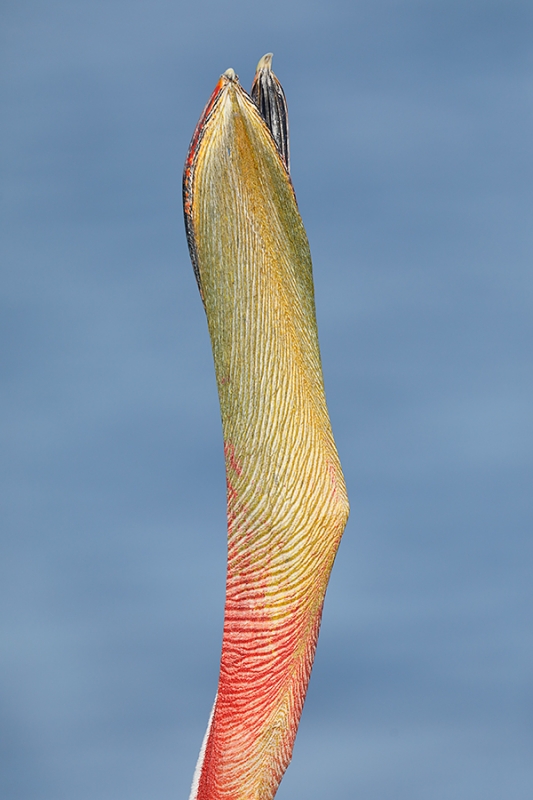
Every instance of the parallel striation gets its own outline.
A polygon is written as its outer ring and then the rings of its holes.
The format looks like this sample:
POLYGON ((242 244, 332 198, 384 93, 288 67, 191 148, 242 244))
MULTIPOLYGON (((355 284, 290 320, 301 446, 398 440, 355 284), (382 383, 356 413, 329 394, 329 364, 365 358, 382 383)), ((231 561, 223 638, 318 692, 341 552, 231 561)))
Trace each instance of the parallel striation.
POLYGON ((230 69, 220 80, 193 137, 184 174, 185 217, 191 255, 205 307, 213 351, 223 427, 227 481, 228 555, 225 616, 218 694, 191 793, 191 800, 271 800, 290 759, 314 656, 325 592, 336 551, 349 514, 346 490, 326 408, 316 326, 311 259, 306 236, 287 169, 270 130, 256 106, 230 69))

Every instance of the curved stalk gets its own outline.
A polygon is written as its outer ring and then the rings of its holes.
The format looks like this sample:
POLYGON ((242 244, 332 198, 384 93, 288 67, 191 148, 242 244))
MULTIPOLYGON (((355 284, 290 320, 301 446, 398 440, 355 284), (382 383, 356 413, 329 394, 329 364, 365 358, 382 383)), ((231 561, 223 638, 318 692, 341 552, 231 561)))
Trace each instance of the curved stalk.
MULTIPOLYGON (((191 792, 191 800, 271 800, 290 760, 312 666, 326 588, 338 545, 349 514, 346 489, 326 407, 317 333, 310 250, 288 171, 288 133, 286 158, 270 122, 240 85, 232 69, 221 77, 193 135, 184 173, 184 211, 191 257, 205 308, 213 352, 223 427, 227 485, 228 553, 225 614, 218 692, 191 792)), ((278 83, 263 58, 254 85, 262 85, 263 97, 278 83)))

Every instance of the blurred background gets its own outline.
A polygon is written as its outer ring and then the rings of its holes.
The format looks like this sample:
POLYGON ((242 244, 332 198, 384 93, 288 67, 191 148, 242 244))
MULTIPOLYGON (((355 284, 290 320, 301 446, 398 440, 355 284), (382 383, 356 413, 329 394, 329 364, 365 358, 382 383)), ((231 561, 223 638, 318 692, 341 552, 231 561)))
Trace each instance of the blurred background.
POLYGON ((270 50, 290 104, 292 176, 313 252, 320 337, 330 412, 353 508, 329 588, 318 652, 293 759, 278 794, 279 800, 495 800, 533 797, 533 542, 532 200, 533 4, 511 0, 379 0, 263 3, 162 0, 3 0, 0 9, 1 183, 2 199, 1 268, 0 795, 4 800, 157 800, 186 798, 216 687, 223 615, 225 568, 225 486, 219 411, 205 317, 189 261, 182 220, 181 171, 192 131, 222 71, 232 66, 249 89, 258 58, 270 50))

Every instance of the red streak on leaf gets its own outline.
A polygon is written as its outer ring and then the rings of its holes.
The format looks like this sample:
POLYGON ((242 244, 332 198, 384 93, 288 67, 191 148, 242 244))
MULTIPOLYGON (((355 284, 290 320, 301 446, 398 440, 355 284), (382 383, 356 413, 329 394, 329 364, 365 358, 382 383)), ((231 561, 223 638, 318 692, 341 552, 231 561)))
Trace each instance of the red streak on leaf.
POLYGON ((242 476, 242 468, 235 454, 234 444, 227 442, 224 445, 224 453, 227 467, 230 468, 240 477, 242 476))
POLYGON ((206 124, 210 116, 222 90, 227 83, 227 78, 221 76, 196 126, 190 145, 185 164, 184 177, 184 184, 186 188, 184 199, 184 207, 185 213, 188 217, 191 213, 192 199, 190 189, 190 175, 204 130, 206 124))

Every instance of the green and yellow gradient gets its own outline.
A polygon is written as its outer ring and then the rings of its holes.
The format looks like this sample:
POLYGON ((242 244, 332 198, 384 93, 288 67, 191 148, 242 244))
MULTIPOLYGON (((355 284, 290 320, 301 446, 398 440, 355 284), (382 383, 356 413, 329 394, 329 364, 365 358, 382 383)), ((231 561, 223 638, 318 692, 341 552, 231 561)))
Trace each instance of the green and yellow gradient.
POLYGON ((191 255, 206 312, 213 351, 223 427, 227 483, 228 553, 225 615, 218 694, 190 796, 196 800, 271 800, 290 759, 311 670, 328 579, 349 512, 346 489, 326 407, 317 334, 310 250, 289 175, 267 124, 231 69, 220 79, 194 134, 184 173, 185 216, 191 255))

